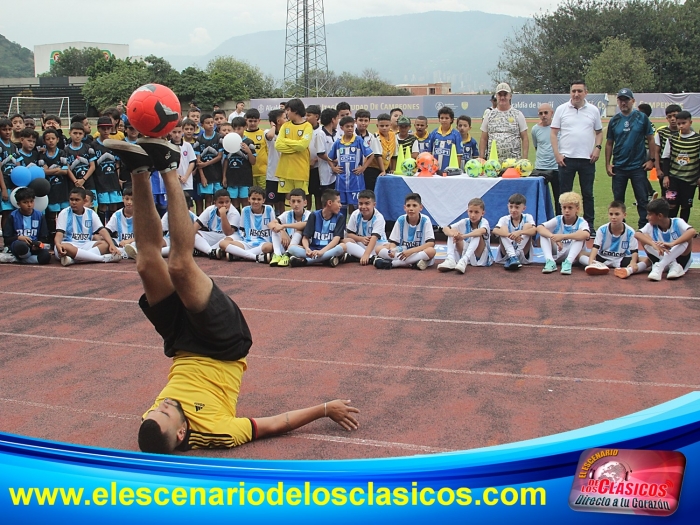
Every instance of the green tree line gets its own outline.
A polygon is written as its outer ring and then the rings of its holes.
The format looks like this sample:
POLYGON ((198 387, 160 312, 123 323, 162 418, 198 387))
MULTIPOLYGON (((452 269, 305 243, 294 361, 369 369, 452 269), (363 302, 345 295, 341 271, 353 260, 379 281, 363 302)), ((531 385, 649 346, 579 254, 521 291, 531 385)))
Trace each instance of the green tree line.
MULTIPOLYGON (((126 101, 136 88, 147 83, 157 83, 166 85, 172 89, 183 102, 195 101, 201 108, 209 108, 226 100, 247 100, 253 98, 277 98, 294 94, 294 86, 284 86, 269 75, 265 75, 259 68, 230 56, 222 56, 212 59, 204 69, 189 67, 180 72, 173 68, 167 60, 151 55, 142 60, 120 59, 114 58, 106 59, 99 49, 91 48, 80 50, 72 48, 62 52, 59 60, 52 65, 49 76, 88 76, 89 80, 83 88, 83 94, 90 105, 100 109, 115 105, 118 101, 126 101)), ((332 72, 321 76, 325 91, 328 96, 358 96, 411 94, 381 79, 376 71, 366 70, 360 75, 345 73, 338 75, 332 72)))
POLYGON ((700 91, 700 63, 697 59, 697 50, 700 43, 700 0, 566 0, 553 11, 538 14, 517 34, 506 40, 498 66, 492 73, 493 81, 510 81, 514 89, 521 92, 542 93, 568 92, 571 80, 586 79, 590 92, 615 92, 621 87, 629 87, 636 91, 669 92, 700 91))

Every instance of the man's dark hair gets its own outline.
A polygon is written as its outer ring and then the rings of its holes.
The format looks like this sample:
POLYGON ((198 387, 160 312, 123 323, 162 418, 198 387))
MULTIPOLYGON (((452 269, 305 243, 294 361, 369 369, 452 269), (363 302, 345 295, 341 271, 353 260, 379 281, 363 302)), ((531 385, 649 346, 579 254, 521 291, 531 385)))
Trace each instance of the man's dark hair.
POLYGON ((284 112, 284 111, 280 109, 274 109, 268 112, 268 118, 270 122, 271 123, 277 124, 277 120, 284 112))
POLYGON ((648 213, 658 214, 663 216, 668 217, 670 213, 670 209, 669 202, 662 198, 658 198, 653 200, 648 203, 646 208, 648 213))
POLYGON ((331 108, 327 108, 322 111, 320 119, 322 125, 326 126, 331 123, 333 119, 337 117, 338 113, 336 109, 331 108))
POLYGON ((454 112, 450 107, 444 106, 438 110, 438 117, 441 115, 445 114, 449 115, 452 121, 454 120, 454 112))
POLYGON ((288 101, 286 107, 288 109, 303 118, 306 114, 306 110, 304 105, 301 99, 296 98, 288 101))
POLYGON ((407 202, 412 200, 418 202, 416 203, 422 204, 422 200, 420 195, 417 193, 410 193, 406 195, 404 203, 408 203, 407 202))
POLYGON ((336 110, 339 112, 342 110, 346 110, 350 111, 351 109, 350 104, 344 101, 340 101, 336 106, 336 110))
POLYGON ((233 128, 242 127, 246 127, 246 122, 245 118, 241 117, 235 117, 230 123, 233 128))
POLYGON ((319 105, 310 105, 306 107, 306 115, 311 114, 320 116, 321 112, 321 109, 319 105))
POLYGON ((676 116, 676 120, 691 120, 692 122, 692 116, 690 112, 685 110, 678 112, 676 116))
POLYGON ((644 114, 648 117, 650 117, 652 112, 652 108, 651 108, 650 104, 644 103, 640 103, 638 106, 638 110, 644 114))
POLYGON ((371 114, 368 110, 364 109, 359 109, 361 110, 356 111, 355 116, 356 119, 365 118, 369 119, 371 118, 371 114))
POLYGON ((667 115, 671 113, 675 112, 677 113, 682 111, 682 107, 680 105, 676 104, 671 104, 665 108, 665 114, 667 115))
POLYGON ((329 201, 335 201, 336 198, 340 196, 340 192, 334 189, 328 189, 323 192, 321 199, 323 207, 325 207, 329 201))
POLYGON ((248 119, 249 118, 256 119, 260 119, 260 114, 259 110, 255 108, 251 108, 245 112, 244 118, 248 119))
POLYGON ((168 454, 172 452, 167 436, 162 432, 161 428, 157 422, 150 419, 145 419, 142 423, 139 429, 138 438, 138 444, 141 451, 147 453, 168 454))
POLYGON ((351 116, 345 116, 340 120, 339 124, 341 128, 347 124, 350 123, 354 123, 355 121, 355 119, 351 116))
POLYGON ((570 87, 574 85, 583 85, 585 90, 587 87, 585 81, 581 79, 576 79, 570 83, 570 87))

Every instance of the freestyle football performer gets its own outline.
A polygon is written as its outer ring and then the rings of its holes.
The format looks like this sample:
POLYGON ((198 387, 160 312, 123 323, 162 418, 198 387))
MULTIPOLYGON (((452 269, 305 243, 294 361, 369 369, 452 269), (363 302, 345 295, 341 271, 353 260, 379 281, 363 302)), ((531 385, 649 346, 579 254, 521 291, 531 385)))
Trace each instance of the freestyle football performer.
POLYGON ((196 264, 193 257, 194 239, 191 220, 177 172, 180 156, 179 147, 162 139, 142 138, 135 144, 107 139, 104 144, 117 152, 132 174, 133 194, 134 233, 138 241, 137 269, 145 292, 138 301, 141 309, 163 338, 165 354, 173 359, 167 383, 149 410, 144 414, 138 435, 139 448, 145 452, 162 453, 199 448, 233 447, 259 438, 285 433, 326 416, 347 430, 357 430, 359 409, 350 406, 350 401, 338 399, 314 406, 269 417, 251 419, 236 417, 237 399, 248 352, 252 344, 251 334, 240 308, 196 264), (150 172, 153 167, 162 174, 167 192, 171 249, 167 264, 161 255, 163 240, 161 224, 151 193, 150 172))

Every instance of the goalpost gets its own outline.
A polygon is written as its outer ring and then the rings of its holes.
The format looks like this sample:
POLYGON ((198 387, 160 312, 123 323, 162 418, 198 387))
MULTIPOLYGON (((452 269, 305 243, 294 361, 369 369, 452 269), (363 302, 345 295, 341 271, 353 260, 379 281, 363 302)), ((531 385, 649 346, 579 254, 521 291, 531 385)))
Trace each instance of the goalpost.
POLYGON ((53 115, 58 116, 64 123, 70 120, 70 97, 19 97, 12 97, 8 112, 8 116, 19 113, 28 117, 41 118, 44 111, 48 115, 53 115))

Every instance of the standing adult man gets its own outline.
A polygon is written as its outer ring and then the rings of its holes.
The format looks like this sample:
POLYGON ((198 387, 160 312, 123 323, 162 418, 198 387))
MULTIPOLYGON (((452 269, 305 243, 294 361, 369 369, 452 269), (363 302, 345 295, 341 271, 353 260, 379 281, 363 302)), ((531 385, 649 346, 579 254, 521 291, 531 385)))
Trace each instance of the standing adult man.
POLYGON ((532 176, 540 176, 544 178, 546 183, 550 184, 555 207, 556 215, 561 215, 561 207, 559 203, 560 189, 558 167, 552 148, 550 127, 554 111, 550 104, 544 103, 539 106, 538 111, 540 122, 533 127, 531 131, 533 145, 536 151, 535 169, 532 173, 532 176))
POLYGON ((605 150, 605 159, 606 171, 612 179, 613 197, 615 201, 624 202, 628 181, 631 181, 637 204, 637 208, 639 215, 638 225, 640 229, 647 223, 646 216, 646 207, 649 197, 646 171, 653 169, 656 155, 656 146, 654 142, 654 130, 648 117, 643 113, 635 109, 633 92, 628 88, 622 88, 617 95, 617 101, 620 112, 611 118, 607 131, 607 140, 605 150), (645 146, 645 140, 650 151, 647 159, 647 150, 645 146), (614 156, 614 163, 610 162, 614 156))
POLYGON ((595 164, 600 155, 602 147, 602 124, 599 109, 586 101, 587 89, 585 83, 581 79, 571 83, 570 92, 571 100, 557 107, 551 125, 551 142, 555 158, 559 167, 560 189, 562 193, 573 191, 574 176, 578 173, 583 201, 584 217, 591 229, 591 235, 594 235, 594 222, 595 214, 593 188, 595 177, 595 164))
POLYGON ((510 86, 506 83, 499 83, 496 89, 497 105, 485 115, 481 128, 482 133, 479 146, 479 151, 482 158, 488 158, 492 141, 495 141, 499 159, 504 160, 510 158, 519 159, 528 157, 529 151, 529 144, 528 129, 523 112, 511 107, 512 93, 510 86))
POLYGON ((245 105, 243 101, 237 101, 236 104, 236 109, 230 114, 228 118, 228 122, 230 123, 232 122, 234 118, 239 117, 245 118, 245 105))

